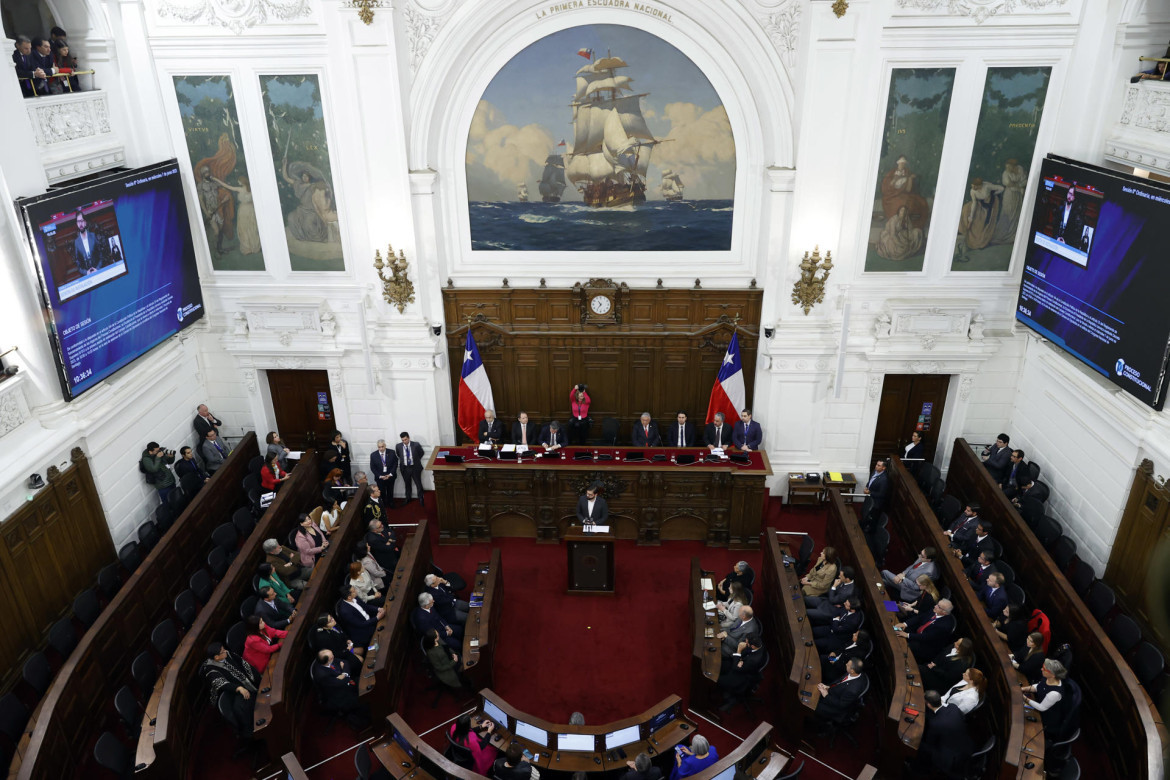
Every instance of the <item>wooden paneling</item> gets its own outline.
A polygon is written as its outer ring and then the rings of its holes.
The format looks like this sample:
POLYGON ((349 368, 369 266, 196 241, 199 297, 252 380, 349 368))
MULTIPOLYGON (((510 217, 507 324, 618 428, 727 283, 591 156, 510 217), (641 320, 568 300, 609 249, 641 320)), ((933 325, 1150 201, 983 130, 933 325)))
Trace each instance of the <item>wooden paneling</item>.
POLYGON ((1158 614, 1163 598, 1157 596, 1159 583, 1163 581, 1166 555, 1170 549, 1170 485, 1155 481, 1153 463, 1147 459, 1142 462, 1136 471, 1128 500, 1103 578, 1115 589, 1118 597, 1133 614, 1155 634, 1164 652, 1170 648, 1170 636, 1165 616, 1158 614))
POLYGON ((458 387, 469 317, 476 319, 470 324, 491 383, 498 417, 505 421, 507 431, 521 409, 542 425, 555 418, 564 423, 569 416, 569 390, 577 382, 587 383, 592 401, 593 437, 600 435, 601 419, 614 416, 622 422, 619 443, 627 443, 631 424, 642 411, 649 411, 662 427, 672 423, 676 411, 684 408, 701 430, 709 396, 738 314, 740 320, 739 335, 748 405, 752 401, 758 334, 743 324, 759 322, 762 290, 640 289, 622 291, 620 325, 583 325, 580 292, 568 289, 447 289, 443 291, 452 383, 458 387))

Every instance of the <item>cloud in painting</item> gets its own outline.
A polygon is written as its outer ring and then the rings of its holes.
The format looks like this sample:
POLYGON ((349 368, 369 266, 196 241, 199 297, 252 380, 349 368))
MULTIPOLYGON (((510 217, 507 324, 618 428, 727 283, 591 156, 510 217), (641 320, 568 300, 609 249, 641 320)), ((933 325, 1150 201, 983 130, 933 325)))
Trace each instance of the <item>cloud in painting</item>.
POLYGON ((469 199, 473 201, 507 199, 514 199, 518 183, 525 182, 534 190, 547 156, 557 143, 543 126, 534 123, 519 127, 508 123, 503 113, 487 101, 481 100, 473 117, 469 131, 466 157, 469 199))
MULTIPOLYGON (((670 140, 655 147, 652 159, 653 167, 671 170, 681 175, 689 197, 708 199, 733 198, 735 171, 735 148, 732 130, 726 111, 721 105, 707 111, 694 103, 674 102, 666 105, 661 114, 652 124, 658 136, 670 140)), ((655 183, 652 177, 649 182, 652 197, 655 183)))

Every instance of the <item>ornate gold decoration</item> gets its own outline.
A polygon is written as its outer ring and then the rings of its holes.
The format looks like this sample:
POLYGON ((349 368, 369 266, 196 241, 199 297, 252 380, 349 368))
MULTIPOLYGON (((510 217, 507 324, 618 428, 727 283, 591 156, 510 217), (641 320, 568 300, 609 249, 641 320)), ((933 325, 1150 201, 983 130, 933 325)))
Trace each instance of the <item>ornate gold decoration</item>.
POLYGON ((376 250, 375 255, 374 265, 383 284, 383 297, 388 304, 395 305, 402 315, 407 304, 415 302, 415 287, 407 275, 407 261, 401 249, 395 258, 392 246, 388 244, 387 261, 383 261, 380 250, 376 250), (382 270, 388 266, 391 272, 392 276, 388 279, 382 270))
POLYGON ((837 17, 840 18, 844 16, 847 11, 849 6, 847 0, 835 0, 832 5, 831 8, 837 17))
POLYGON ((382 8, 383 4, 381 0, 349 0, 348 7, 359 11, 358 15, 360 20, 367 26, 371 25, 374 19, 373 9, 378 8, 382 8))
POLYGON ((793 304, 801 306, 806 316, 815 304, 823 302, 826 283, 832 268, 831 252, 827 251, 822 259, 817 245, 811 254, 806 251, 800 265, 801 273, 800 279, 795 282, 791 298, 793 304), (823 275, 818 279, 816 275, 818 271, 823 271, 823 275))

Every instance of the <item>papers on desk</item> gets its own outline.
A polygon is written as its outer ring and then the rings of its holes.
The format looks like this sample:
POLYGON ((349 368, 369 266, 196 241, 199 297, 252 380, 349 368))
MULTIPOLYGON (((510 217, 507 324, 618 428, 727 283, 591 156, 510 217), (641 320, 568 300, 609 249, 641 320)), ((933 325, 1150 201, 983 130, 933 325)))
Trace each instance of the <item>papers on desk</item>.
POLYGON ((842 473, 838 472, 829 472, 830 479, 835 482, 840 482, 844 481, 842 473))
POLYGON ((519 445, 508 445, 510 446, 514 446, 516 452, 522 454, 527 452, 531 449, 527 445, 521 444, 519 445))
POLYGON ((717 606, 716 602, 708 601, 703 603, 703 609, 706 611, 712 612, 716 610, 717 606))
POLYGON ((517 446, 513 444, 506 444, 501 446, 500 451, 504 453, 508 453, 517 452, 518 450, 517 446))
POLYGON ((488 451, 492 451, 492 445, 490 442, 487 442, 479 444, 478 449, 481 452, 488 451))
POLYGON ((705 627, 705 638, 714 638, 715 635, 715 631, 713 627, 705 627))
POLYGON ((710 451, 711 455, 716 455, 720 457, 724 457, 724 449, 718 447, 710 451))
POLYGON ((303 456, 303 451, 291 451, 286 455, 286 459, 293 460, 300 460, 303 456))
POLYGON ((469 641, 469 647, 473 648, 477 648, 479 646, 479 642, 478 638, 470 638, 469 641))
POLYGON ((714 588, 712 580, 709 578, 703 577, 705 578, 701 578, 701 589, 708 591, 713 590, 714 588))

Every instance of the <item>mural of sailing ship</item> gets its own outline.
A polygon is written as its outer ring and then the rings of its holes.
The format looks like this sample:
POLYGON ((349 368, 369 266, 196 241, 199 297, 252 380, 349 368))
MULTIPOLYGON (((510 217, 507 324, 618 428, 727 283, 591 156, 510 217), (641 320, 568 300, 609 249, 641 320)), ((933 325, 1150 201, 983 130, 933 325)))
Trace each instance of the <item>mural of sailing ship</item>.
POLYGON ((465 169, 472 250, 499 251, 728 251, 731 245, 735 183, 735 146, 730 124, 720 98, 698 67, 676 47, 640 29, 616 25, 586 25, 558 31, 527 46, 498 71, 482 95, 469 130, 465 169), (567 123, 571 135, 560 136, 567 123))

